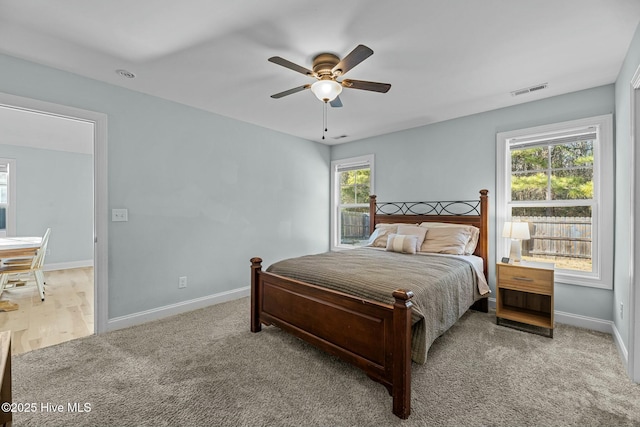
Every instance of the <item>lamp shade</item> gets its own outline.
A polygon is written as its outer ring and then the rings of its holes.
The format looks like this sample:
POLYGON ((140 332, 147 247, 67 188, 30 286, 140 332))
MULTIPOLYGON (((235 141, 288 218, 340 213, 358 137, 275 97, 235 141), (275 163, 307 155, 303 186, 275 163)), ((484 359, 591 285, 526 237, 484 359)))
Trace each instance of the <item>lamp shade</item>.
POLYGON ((502 237, 505 237, 513 239, 527 240, 530 239, 529 226, 528 222, 505 222, 502 237))
POLYGON ((510 238, 511 236, 512 223, 510 222, 505 222, 504 225, 502 235, 502 237, 506 238, 510 238))
POLYGON ((528 222, 505 222, 503 230, 502 237, 509 238, 511 239, 510 244, 510 253, 509 258, 516 262, 520 262, 522 257, 521 250, 521 241, 530 239, 529 226, 528 222))
POLYGON ((339 83, 334 80, 319 80, 311 85, 311 90, 318 99, 324 102, 329 102, 334 100, 342 91, 342 87, 339 83))

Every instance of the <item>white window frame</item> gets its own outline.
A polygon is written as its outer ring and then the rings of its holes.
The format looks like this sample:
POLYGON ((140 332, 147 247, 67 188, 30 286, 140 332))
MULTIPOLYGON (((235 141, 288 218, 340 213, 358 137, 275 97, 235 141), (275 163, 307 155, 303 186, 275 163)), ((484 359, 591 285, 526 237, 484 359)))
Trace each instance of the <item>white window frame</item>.
MULTIPOLYGON (((511 198, 510 180, 511 164, 509 141, 515 138, 536 137, 544 138, 544 136, 586 127, 595 127, 598 134, 598 139, 594 146, 594 201, 592 209, 592 260, 593 272, 583 273, 577 271, 557 269, 554 276, 556 282, 613 290, 614 212, 614 156, 613 123, 612 114, 599 116, 501 133, 497 133, 496 192, 496 230, 502 230, 505 221, 510 221, 510 211, 507 206, 511 198)), ((496 235, 496 259, 503 257, 508 251, 509 239, 496 235)))
POLYGON ((341 250, 354 248, 350 246, 341 245, 339 237, 340 223, 340 217, 339 212, 340 206, 339 202, 340 194, 339 182, 336 178, 338 169, 351 166, 369 166, 370 170, 370 194, 375 194, 374 189, 374 154, 361 156, 331 161, 331 246, 331 250, 341 250))
POLYGON ((6 217, 6 231, 0 231, 0 237, 11 237, 16 235, 16 160, 14 159, 0 158, 0 164, 6 164, 9 171, 7 187, 8 195, 6 217))

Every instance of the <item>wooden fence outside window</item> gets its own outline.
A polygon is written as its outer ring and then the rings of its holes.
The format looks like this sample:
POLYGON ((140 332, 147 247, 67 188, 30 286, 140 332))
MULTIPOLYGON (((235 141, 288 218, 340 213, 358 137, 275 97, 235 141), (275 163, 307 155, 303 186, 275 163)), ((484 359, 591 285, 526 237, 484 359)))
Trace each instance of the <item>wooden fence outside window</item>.
POLYGON ((343 211, 341 214, 341 243, 351 243, 369 239, 370 234, 369 225, 369 214, 354 212, 343 211))
MULTIPOLYGON (((592 218, 588 217, 513 217, 512 221, 528 222, 531 239, 522 243, 523 256, 535 257, 559 257, 590 260, 592 256, 592 218)), ((342 243, 346 243, 358 241, 367 240, 370 234, 369 225, 369 214, 357 212, 341 212, 341 229, 342 243)))
POLYGON ((513 217, 512 221, 519 221, 528 222, 531 239, 522 242, 523 255, 538 256, 563 257, 582 259, 592 259, 592 218, 588 217, 513 217))

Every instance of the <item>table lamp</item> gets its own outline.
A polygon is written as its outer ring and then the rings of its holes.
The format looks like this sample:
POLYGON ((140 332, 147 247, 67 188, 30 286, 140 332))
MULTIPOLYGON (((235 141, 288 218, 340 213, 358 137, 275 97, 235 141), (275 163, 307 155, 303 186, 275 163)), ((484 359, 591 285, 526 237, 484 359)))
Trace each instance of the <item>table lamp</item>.
POLYGON ((521 241, 530 239, 529 226, 528 222, 505 222, 503 230, 502 237, 511 238, 510 247, 510 253, 509 258, 513 259, 516 263, 521 261, 521 241))

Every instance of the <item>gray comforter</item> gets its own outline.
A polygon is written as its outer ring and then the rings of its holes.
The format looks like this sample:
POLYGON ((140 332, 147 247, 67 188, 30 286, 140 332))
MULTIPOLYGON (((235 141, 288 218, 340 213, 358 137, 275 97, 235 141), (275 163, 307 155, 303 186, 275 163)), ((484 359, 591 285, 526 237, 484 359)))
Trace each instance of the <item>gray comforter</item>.
POLYGON ((393 291, 400 288, 413 291, 413 295, 412 360, 421 364, 425 363, 428 350, 433 341, 455 323, 480 296, 476 271, 468 261, 460 258, 425 254, 413 255, 382 251, 368 248, 357 249, 306 256, 284 260, 271 265, 266 271, 276 274, 347 293, 362 298, 389 304, 394 304, 393 291))

